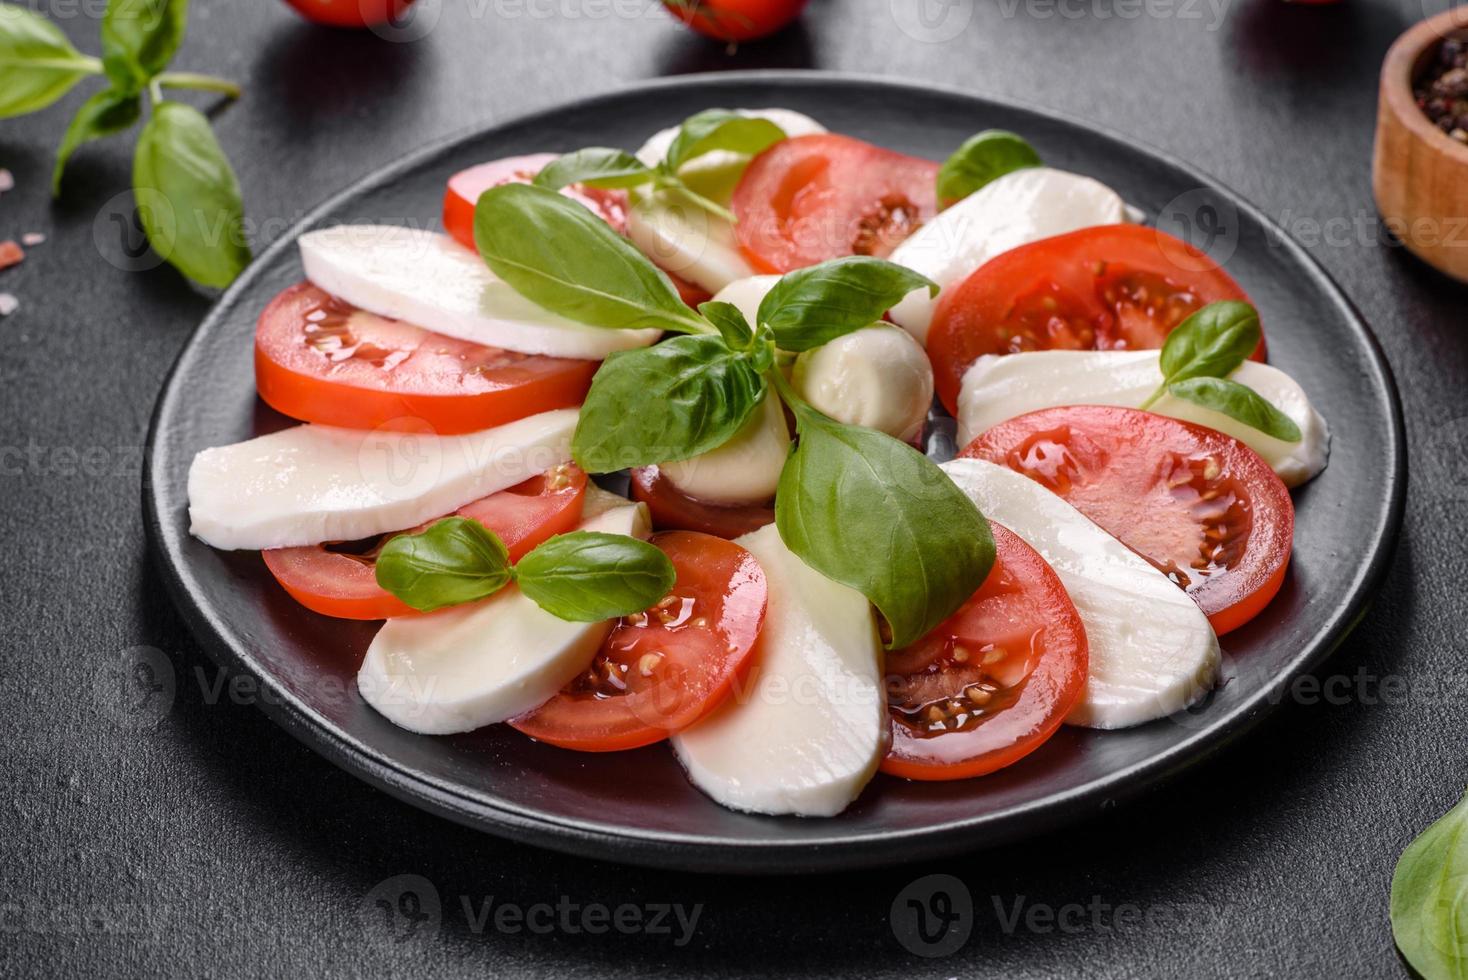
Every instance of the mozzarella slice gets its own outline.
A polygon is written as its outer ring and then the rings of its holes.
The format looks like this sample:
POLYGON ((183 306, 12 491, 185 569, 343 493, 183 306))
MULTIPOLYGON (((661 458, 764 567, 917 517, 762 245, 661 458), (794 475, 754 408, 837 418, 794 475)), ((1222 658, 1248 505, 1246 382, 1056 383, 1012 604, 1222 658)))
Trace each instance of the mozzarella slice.
POLYGON ((411 527, 452 511, 476 499, 510 487, 571 459, 570 442, 578 416, 577 409, 560 409, 467 435, 445 436, 381 430, 366 431, 305 424, 229 446, 207 449, 197 454, 191 464, 188 487, 191 533, 219 549, 266 549, 363 538, 411 527))
MULTIPOLYGON (((740 249, 731 224, 671 193, 633 191, 628 214, 628 233, 632 241, 658 265, 714 294, 732 282, 753 275, 753 270, 740 249)), ((680 176, 695 192, 722 205, 727 205, 750 157, 725 151, 715 151, 690 161, 680 171, 680 176)), ((734 110, 748 116, 771 119, 790 137, 826 132, 823 126, 803 114, 784 109, 734 110)), ((654 134, 636 155, 651 167, 663 159, 677 132, 677 127, 654 134)))
POLYGON ((578 359, 601 359, 616 351, 647 346, 661 336, 659 330, 617 330, 584 325, 552 313, 531 302, 493 274, 478 255, 447 236, 426 230, 386 226, 338 226, 304 234, 298 242, 306 276, 316 286, 368 312, 404 321, 468 342, 526 353, 578 359))
POLYGON ((1220 665, 1219 643, 1206 617, 1193 601, 1164 575, 1059 497, 1030 479, 1001 466, 974 459, 956 459, 941 466, 987 517, 1013 531, 1039 552, 1057 572, 1084 622, 1089 645, 1089 671, 1085 695, 1065 720, 1072 725, 1105 729, 1129 727, 1173 714, 1202 698, 1213 687, 1220 665))
POLYGON ((876 429, 903 441, 913 441, 921 431, 933 402, 934 386, 932 367, 923 348, 906 332, 888 324, 877 324, 836 338, 821 347, 801 354, 795 364, 791 384, 812 406, 839 422, 876 429))
MULTIPOLYGON (((512 718, 542 705, 590 665, 614 622, 578 623, 562 620, 542 609, 512 584, 486 599, 420 616, 407 616, 388 620, 373 639, 359 671, 358 686, 367 702, 396 725, 422 734, 450 734, 469 731, 512 718)), ((647 538, 650 528, 645 504, 623 504, 583 522, 580 529, 647 538)))
POLYGON ((771 392, 767 394, 745 425, 729 442, 707 453, 684 460, 660 464, 659 469, 672 483, 686 494, 711 503, 728 504, 763 503, 775 495, 780 475, 789 454, 791 440, 781 400, 771 392))
POLYGON ((844 810, 872 777, 888 747, 889 723, 881 684, 882 652, 871 607, 860 593, 824 578, 786 548, 773 524, 736 541, 756 556, 769 584, 768 609, 751 677, 713 714, 672 739, 673 748, 693 783, 718 803, 740 811, 830 817, 844 810))
MULTIPOLYGON (((1058 406, 1091 404, 1139 407, 1161 382, 1158 351, 1038 351, 980 358, 964 376, 958 404, 959 439, 962 446, 995 425, 1028 412, 1058 406)), ((1329 432, 1325 420, 1314 410, 1302 388, 1285 371, 1248 360, 1230 378, 1253 389, 1297 424, 1303 436, 1297 444, 1279 440, 1222 414, 1166 394, 1148 410, 1218 430, 1248 445, 1269 463, 1287 486, 1299 486, 1323 470, 1328 460, 1329 432)))
MULTIPOLYGON (((895 249, 889 259, 928 277, 945 290, 961 282, 995 256, 1030 242, 1091 226, 1126 222, 1127 206, 1116 192, 1092 178, 1043 167, 1014 171, 996 179, 933 218, 895 249)), ((890 318, 924 344, 939 298, 931 298, 926 288, 913 291, 890 311, 890 318)))

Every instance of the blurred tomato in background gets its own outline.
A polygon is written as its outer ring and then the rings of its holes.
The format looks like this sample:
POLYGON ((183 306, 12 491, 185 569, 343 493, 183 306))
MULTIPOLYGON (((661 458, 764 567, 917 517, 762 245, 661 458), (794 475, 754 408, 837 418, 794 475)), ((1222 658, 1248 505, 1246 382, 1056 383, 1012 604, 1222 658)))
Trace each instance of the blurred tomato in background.
POLYGON ((713 39, 730 42, 746 41, 764 37, 781 29, 796 19, 806 6, 808 0, 663 0, 664 4, 673 15, 696 31, 713 39))
POLYGON ((337 27, 362 28, 384 24, 402 15, 415 0, 287 0, 287 2, 306 18, 317 23, 337 27))

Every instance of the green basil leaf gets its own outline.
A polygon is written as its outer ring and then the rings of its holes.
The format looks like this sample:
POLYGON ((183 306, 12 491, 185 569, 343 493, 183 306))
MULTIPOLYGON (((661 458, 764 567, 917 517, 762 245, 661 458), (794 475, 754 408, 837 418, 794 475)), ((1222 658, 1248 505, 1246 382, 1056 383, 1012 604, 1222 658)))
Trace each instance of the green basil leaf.
POLYGON ((533 184, 555 190, 577 183, 604 188, 624 188, 636 186, 652 180, 654 173, 633 155, 618 149, 590 147, 564 155, 551 162, 536 175, 533 184))
POLYGON ((757 154, 769 146, 784 139, 786 135, 779 126, 767 119, 742 115, 725 109, 708 109, 685 120, 666 154, 664 164, 671 173, 676 173, 681 166, 698 157, 717 149, 748 155, 757 154))
POLYGON ((716 327, 727 345, 733 350, 743 350, 749 347, 754 338, 753 332, 742 311, 731 303, 708 301, 699 305, 698 312, 716 327))
POLYGON ((141 96, 135 93, 128 93, 109 90, 94 94, 84 103, 70 123, 58 152, 53 170, 52 185, 53 195, 59 195, 65 167, 76 150, 85 143, 122 132, 134 125, 141 116, 141 96))
POLYGON ((764 397, 766 383, 747 355, 731 350, 720 337, 705 335, 674 338, 647 349, 613 353, 598 371, 582 407, 572 444, 573 457, 583 469, 595 474, 689 458, 720 447, 738 432, 764 397))
POLYGON ((555 536, 523 557, 515 569, 519 588, 542 608, 561 619, 578 622, 597 622, 647 610, 668 594, 676 582, 676 572, 669 558, 658 547, 626 535, 581 531, 555 536))
POLYGON ((0 3, 0 119, 37 111, 57 101, 82 79, 98 70, 97 61, 81 54, 58 28, 41 16, 17 5, 0 3))
POLYGON ((140 220, 154 250, 190 278, 206 286, 224 287, 233 281, 252 258, 243 229, 243 207, 238 180, 204 116, 192 107, 174 101, 158 102, 139 139, 134 157, 134 189, 140 220))
POLYGON ((1396 945, 1406 961, 1425 978, 1468 977, 1468 795, 1409 844, 1397 862, 1391 882, 1389 906, 1391 926, 1396 945))
POLYGON ((101 28, 104 69, 116 88, 126 92, 138 92, 154 77, 167 67, 183 40, 187 22, 188 0, 109 0, 101 28))
POLYGON ((780 349, 795 352, 809 350, 873 323, 912 291, 926 286, 934 297, 940 288, 928 278, 895 263, 864 256, 849 256, 798 270, 783 276, 761 302, 756 320, 772 330, 780 349))
POLYGON ((1198 377, 1224 378, 1240 366, 1258 346, 1261 336, 1258 314, 1250 304, 1238 300, 1210 303, 1189 316, 1168 335, 1160 354, 1160 367, 1167 384, 1198 377))
POLYGON ((892 625, 892 650, 912 644, 950 615, 982 585, 994 561, 994 542, 987 522, 971 501, 931 460, 904 443, 873 430, 836 423, 796 400, 800 442, 781 473, 776 500, 776 521, 784 544, 815 570, 864 594, 892 625))
POLYGON ((940 201, 947 206, 968 196, 999 177, 1016 170, 1042 166, 1041 158, 1031 145, 1021 137, 1011 132, 1000 130, 985 130, 968 139, 940 168, 937 179, 937 194, 940 201))
POLYGON ((486 191, 478 201, 475 214, 475 240, 480 254, 493 272, 523 296, 547 310, 588 325, 610 328, 652 328, 696 333, 707 329, 706 324, 683 303, 668 277, 632 245, 582 205, 548 189, 524 184, 505 184, 486 191))
POLYGON ((387 542, 378 555, 375 571, 378 584, 411 607, 426 612, 484 598, 504 587, 513 577, 508 553, 502 540, 478 521, 461 517, 450 517, 438 521, 420 533, 399 535, 387 542))
POLYGON ((1167 391, 1174 396, 1228 416, 1274 438, 1287 442, 1300 442, 1303 436, 1296 423, 1271 403, 1249 387, 1231 380, 1207 377, 1197 377, 1168 385, 1167 391))

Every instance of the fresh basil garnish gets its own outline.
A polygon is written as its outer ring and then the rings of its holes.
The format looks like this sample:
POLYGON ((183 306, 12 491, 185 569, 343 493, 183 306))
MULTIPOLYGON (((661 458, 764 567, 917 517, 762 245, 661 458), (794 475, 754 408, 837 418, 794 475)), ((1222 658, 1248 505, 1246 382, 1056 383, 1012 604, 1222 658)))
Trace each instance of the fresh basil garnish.
POLYGON ((104 70, 116 90, 127 93, 138 93, 170 63, 182 41, 186 30, 188 0, 110 0, 101 24, 101 36, 104 70))
POLYGON ((1391 926, 1396 945, 1406 961, 1425 978, 1468 976, 1468 924, 1464 917, 1468 902, 1468 795, 1447 813, 1411 842, 1398 860, 1391 882, 1389 905, 1391 926))
POLYGON ((840 424, 820 414, 782 387, 787 401, 795 407, 800 442, 782 470, 776 500, 776 522, 783 542, 803 561, 828 578, 862 592, 882 613, 892 628, 891 650, 914 643, 950 615, 982 585, 994 562, 994 543, 988 523, 969 498, 929 459, 905 443, 874 430, 840 424))
POLYGON ((739 431, 765 395, 765 381, 749 355, 733 350, 718 336, 677 337, 647 349, 614 353, 598 371, 582 407, 572 446, 573 456, 582 468, 594 474, 685 459, 719 448, 739 431))
POLYGON ((558 190, 569 185, 579 183, 600 188, 625 188, 640 185, 652 179, 653 172, 634 156, 622 150, 592 146, 561 156, 547 164, 534 178, 533 184, 552 190, 558 190))
POLYGON ((94 94, 80 107, 70 124, 59 147, 53 169, 52 184, 53 195, 59 195, 65 167, 76 150, 85 143, 122 132, 134 125, 141 118, 142 106, 141 96, 136 93, 120 92, 110 89, 94 94))
POLYGON ((1021 137, 1011 132, 1000 130, 985 130, 968 139, 941 166, 937 179, 937 195, 940 202, 947 206, 968 196, 999 177, 1016 170, 1042 166, 1041 158, 1031 145, 1021 137))
POLYGON ((134 158, 134 182, 139 218, 155 251, 190 278, 204 285, 222 287, 232 282, 252 258, 243 230, 243 203, 237 179, 202 112, 182 103, 166 101, 157 104, 139 139, 134 158))
POLYGON ((376 561, 377 584, 416 610, 428 612, 486 598, 515 580, 526 595, 556 617, 570 621, 595 622, 646 610, 672 589, 677 574, 666 554, 651 545, 628 536, 594 532, 577 532, 556 536, 525 555, 515 567, 501 538, 477 521, 458 516, 441 519, 419 533, 397 535, 383 547, 376 561))
POLYGON ((557 618, 579 622, 597 622, 646 610, 668 594, 676 580, 676 571, 666 554, 651 544, 626 535, 581 531, 555 536, 526 555, 515 568, 516 579, 523 593, 557 618))
POLYGON ((1238 301, 1223 301, 1209 304, 1190 315, 1167 336, 1160 355, 1160 366, 1166 385, 1197 377, 1225 377, 1244 363, 1258 346, 1262 334, 1258 314, 1249 303, 1238 301))
POLYGON ((852 256, 833 260, 786 274, 762 300, 757 317, 758 323, 771 329, 780 349, 798 353, 818 347, 839 337, 872 324, 913 290, 926 287, 934 297, 940 288, 928 278, 894 263, 863 256, 852 256))
POLYGON ((716 327, 726 344, 733 350, 745 350, 753 343, 755 335, 747 320, 741 310, 732 304, 720 301, 707 301, 698 306, 699 313, 716 327))
POLYGON ((437 521, 420 533, 399 535, 387 542, 377 557, 375 572, 378 584, 411 607, 426 612, 483 598, 499 590, 512 579, 508 552, 501 540, 478 521, 462 517, 450 517, 437 521))
POLYGON ((0 4, 0 119, 16 116, 43 109, 58 100, 83 79, 100 71, 100 62, 79 52, 61 31, 40 15, 14 4, 0 4))
POLYGON ((1222 378, 1196 377, 1169 385, 1167 390, 1173 396, 1220 413, 1274 438, 1287 442, 1300 442, 1303 436, 1295 422, 1252 389, 1240 383, 1222 378))
POLYGON ((686 163, 710 152, 721 150, 752 156, 785 138, 786 134, 780 127, 768 119, 744 115, 723 109, 708 109, 684 120, 662 162, 667 170, 675 174, 686 163))
POLYGON ((667 275, 587 208, 547 188, 521 184, 505 184, 486 191, 477 202, 474 227, 477 249, 492 271, 524 297, 552 312, 587 325, 616 329, 653 328, 687 333, 708 330, 708 325, 683 303, 667 275))

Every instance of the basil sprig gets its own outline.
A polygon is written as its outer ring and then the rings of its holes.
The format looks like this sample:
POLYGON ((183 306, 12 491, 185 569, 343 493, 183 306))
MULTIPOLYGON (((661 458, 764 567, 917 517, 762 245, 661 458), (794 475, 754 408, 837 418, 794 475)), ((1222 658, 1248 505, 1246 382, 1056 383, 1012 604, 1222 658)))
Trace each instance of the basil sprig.
MULTIPOLYGON (((677 326, 696 335, 677 337, 650 348, 613 354, 598 371, 583 405, 573 441, 573 457, 587 471, 602 472, 689 458, 719 448, 740 430, 766 397, 781 397, 796 414, 799 443, 782 470, 775 505, 777 527, 787 546, 817 571, 864 594, 891 624, 893 648, 910 644, 951 614, 982 584, 993 564, 993 541, 986 519, 936 465, 911 447, 880 432, 837 423, 798 398, 775 365, 778 351, 805 351, 869 325, 916 288, 936 293, 937 285, 910 270, 870 257, 850 256, 786 275, 763 300, 752 325, 734 305, 714 301, 677 315, 677 326)), ((476 218, 481 254, 503 279, 548 310, 585 321, 596 310, 612 325, 628 307, 656 307, 660 319, 673 319, 660 294, 654 303, 647 285, 661 275, 637 250, 611 247, 616 236, 582 207, 545 188, 505 185, 482 196, 476 218)), ((533 553, 519 564, 522 588, 535 597, 525 580, 527 568, 537 568, 533 553)))
POLYGON ((576 622, 595 622, 643 611, 667 595, 676 580, 676 572, 667 556, 655 546, 625 535, 581 531, 555 536, 525 555, 517 566, 510 563, 507 549, 498 536, 476 520, 454 516, 438 521, 420 533, 399 535, 385 544, 376 561, 377 584, 413 608, 426 612, 474 601, 493 595, 513 580, 531 600, 558 618, 576 622))
POLYGON ((1032 146, 1020 136, 1004 130, 986 130, 969 138, 941 166, 937 176, 937 197, 945 208, 968 196, 999 177, 1016 170, 1042 166, 1041 158, 1032 146))
POLYGON ((775 507, 777 527, 785 544, 820 574, 860 591, 878 608, 891 626, 891 649, 914 643, 950 615, 982 585, 994 562, 994 543, 988 523, 970 499, 930 459, 907 444, 874 430, 839 423, 819 413, 793 393, 776 372, 772 373, 796 416, 799 442, 781 473, 775 507))
POLYGON ((649 185, 656 191, 670 192, 727 221, 734 221, 734 216, 727 208, 692 190, 679 175, 679 170, 690 161, 714 151, 727 151, 752 156, 786 137, 784 131, 768 119, 749 116, 723 109, 708 109, 684 121, 662 160, 650 167, 626 151, 601 147, 586 148, 563 156, 547 165, 535 178, 535 185, 554 190, 576 183, 598 188, 625 188, 649 185))
POLYGON ((196 89, 238 98, 241 90, 231 82, 205 75, 167 70, 183 39, 187 22, 188 0, 109 0, 100 28, 102 58, 83 55, 51 22, 17 5, 0 2, 0 119, 48 108, 84 79, 102 76, 109 86, 88 98, 71 120, 58 149, 52 177, 53 194, 59 195, 66 166, 77 150, 89 142, 127 131, 142 118, 145 94, 155 110, 138 141, 134 163, 134 189, 141 223, 155 252, 190 278, 206 286, 225 286, 234 279, 252 257, 243 232, 243 208, 237 179, 201 113, 163 97, 164 89, 196 89))
POLYGON ((1166 394, 1220 413, 1272 437, 1287 442, 1299 442, 1303 436, 1295 422, 1252 389, 1227 377, 1244 363, 1260 343, 1262 333, 1257 312, 1249 303, 1238 301, 1223 301, 1209 304, 1188 317, 1169 334, 1158 359, 1164 382, 1139 406, 1147 410, 1166 394))
POLYGON ((1468 922, 1464 918, 1468 900, 1468 795, 1414 840, 1401 855, 1391 881, 1389 907, 1393 937, 1402 956, 1425 978, 1468 976, 1468 922))

